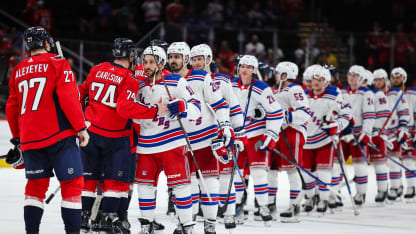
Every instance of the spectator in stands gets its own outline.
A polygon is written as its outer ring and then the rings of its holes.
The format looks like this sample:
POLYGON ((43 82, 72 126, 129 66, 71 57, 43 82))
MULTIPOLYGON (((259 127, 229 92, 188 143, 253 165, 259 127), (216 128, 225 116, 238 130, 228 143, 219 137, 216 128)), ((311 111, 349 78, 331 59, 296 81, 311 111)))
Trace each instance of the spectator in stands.
POLYGON ((221 45, 217 55, 215 59, 215 61, 219 68, 219 72, 227 75, 231 77, 233 77, 234 71, 235 70, 234 65, 234 61, 238 54, 234 53, 229 47, 228 43, 226 40, 222 40, 224 41, 221 41, 221 45))
POLYGON ((264 14, 261 9, 260 3, 258 2, 254 2, 252 6, 250 11, 248 13, 249 20, 250 22, 250 26, 253 27, 259 28, 263 27, 264 23, 264 22, 266 18, 264 14))
POLYGON ((97 17, 98 13, 96 4, 95 0, 89 0, 87 1, 82 1, 83 3, 81 7, 80 8, 80 32, 83 33, 87 33, 91 35, 95 33, 96 29, 97 17))
POLYGON ((144 12, 144 26, 146 27, 145 31, 148 31, 157 25, 161 20, 162 5, 162 1, 160 0, 145 0, 141 6, 144 12))
POLYGON ((371 71, 372 69, 379 66, 378 56, 379 52, 378 44, 382 37, 381 28, 380 24, 378 22, 374 22, 373 26, 373 30, 368 34, 365 40, 365 43, 367 51, 367 61, 368 66, 367 66, 371 71))
POLYGON ((210 1, 207 6, 208 14, 212 20, 213 20, 216 25, 221 25, 223 21, 224 7, 221 1, 222 0, 213 0, 215 1, 210 1))
POLYGON ((49 32, 52 34, 55 32, 54 21, 53 17, 51 13, 46 7, 43 0, 39 0, 36 5, 36 9, 34 13, 34 25, 38 25, 43 27, 49 32))
POLYGON ((36 5, 38 0, 27 0, 26 2, 26 6, 24 10, 23 11, 23 16, 24 14, 26 24, 30 25, 34 25, 34 19, 35 5, 36 5))
POLYGON ((111 5, 105 0, 98 0, 97 6, 98 18, 98 25, 100 29, 100 30, 105 31, 108 29, 112 11, 111 5))
POLYGON ((268 0, 265 8, 263 12, 265 17, 265 25, 273 28, 277 27, 278 23, 279 20, 280 22, 280 9, 275 5, 278 4, 274 1, 270 0, 268 0))
POLYGON ((180 0, 173 0, 173 2, 167 5, 166 9, 165 9, 167 20, 168 22, 179 23, 185 11, 185 9, 183 5, 181 4, 180 0))
POLYGON ((251 37, 251 41, 245 45, 245 54, 252 55, 258 58, 258 60, 262 60, 266 54, 266 52, 265 47, 263 43, 259 42, 259 38, 257 34, 253 34, 251 37))
POLYGON ((381 67, 387 71, 391 70, 390 69, 391 48, 391 35, 389 30, 384 30, 382 34, 381 40, 379 42, 377 48, 378 46, 378 60, 380 67, 381 67))
POLYGON ((224 27, 227 28, 232 29, 236 28, 239 23, 239 11, 236 9, 235 4, 235 0, 228 0, 227 4, 225 5, 224 16, 224 27))
POLYGON ((317 63, 321 65, 331 65, 335 67, 338 67, 338 63, 337 58, 333 52, 332 54, 331 47, 327 46, 322 51, 320 56, 318 58, 317 63))
POLYGON ((406 70, 408 70, 409 54, 413 53, 414 49, 412 45, 409 41, 407 35, 403 30, 403 24, 399 23, 396 27, 397 30, 394 36, 395 38, 395 51, 394 49, 395 55, 395 60, 394 62, 395 66, 400 66, 404 68, 406 70))

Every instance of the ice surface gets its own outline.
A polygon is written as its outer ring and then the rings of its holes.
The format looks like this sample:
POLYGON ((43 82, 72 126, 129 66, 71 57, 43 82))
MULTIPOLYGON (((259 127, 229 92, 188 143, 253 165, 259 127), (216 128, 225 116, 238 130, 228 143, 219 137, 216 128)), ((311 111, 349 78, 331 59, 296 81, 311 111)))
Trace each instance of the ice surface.
MULTIPOLYGON (((374 200, 376 192, 376 185, 373 167, 369 167, 369 187, 367 195, 367 201, 364 207, 360 209, 360 216, 354 216, 346 187, 341 190, 344 197, 344 211, 333 214, 328 213, 323 217, 317 217, 315 213, 310 215, 302 214, 301 223, 281 223, 277 221, 272 222, 271 227, 265 227, 262 222, 253 221, 252 217, 243 225, 237 227, 233 232, 240 234, 263 233, 267 232, 271 234, 278 233, 322 233, 416 233, 416 203, 409 204, 402 202, 398 202, 382 207, 376 207, 374 200)), ((16 170, 9 168, 0 168, 0 234, 7 234, 24 233, 23 207, 25 180, 24 170, 16 170)), ((39 233, 65 233, 60 213, 60 196, 58 195, 52 200, 50 204, 46 205, 39 233)), ((162 172, 158 188, 157 209, 157 220, 163 223, 167 228, 164 233, 172 233, 176 226, 175 221, 164 215, 167 208, 167 195, 166 178, 162 172)), ((278 212, 283 211, 287 208, 289 199, 289 188, 286 174, 282 173, 279 177, 279 187, 277 199, 278 212)), ((132 225, 132 233, 137 233, 141 227, 138 222, 139 212, 137 197, 137 191, 135 191, 129 210, 129 219, 132 225)), ((0 121, 0 154, 5 154, 12 145, 8 142, 11 136, 6 121, 0 121)), ((56 178, 52 178, 47 196, 59 185, 56 178)), ((250 209, 253 209, 253 190, 251 186, 248 200, 250 209)), ((223 224, 217 224, 217 234, 230 233, 224 229, 223 224)), ((196 233, 203 233, 203 223, 196 223, 196 233)), ((349 174, 353 176, 353 168, 348 165, 349 174)))

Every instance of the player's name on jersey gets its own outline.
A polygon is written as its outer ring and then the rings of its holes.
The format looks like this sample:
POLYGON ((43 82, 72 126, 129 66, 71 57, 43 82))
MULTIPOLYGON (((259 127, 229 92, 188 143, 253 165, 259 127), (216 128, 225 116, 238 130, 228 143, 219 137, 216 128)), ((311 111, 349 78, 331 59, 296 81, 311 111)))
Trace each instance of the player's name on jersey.
POLYGON ((96 73, 96 77, 99 78, 109 80, 114 82, 120 84, 123 79, 123 78, 114 74, 109 72, 99 71, 96 73))
POLYGON ((35 73, 44 73, 47 71, 49 64, 33 64, 35 65, 31 65, 23 67, 17 70, 16 73, 15 78, 18 78, 28 74, 35 73))

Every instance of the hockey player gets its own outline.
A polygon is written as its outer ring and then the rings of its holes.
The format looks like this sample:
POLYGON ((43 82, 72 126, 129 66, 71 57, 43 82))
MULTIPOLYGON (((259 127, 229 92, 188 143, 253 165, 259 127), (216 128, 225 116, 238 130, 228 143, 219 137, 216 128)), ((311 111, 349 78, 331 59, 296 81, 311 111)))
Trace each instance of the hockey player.
POLYGON ((348 86, 342 89, 343 99, 345 103, 350 105, 354 122, 352 136, 356 139, 353 141, 347 136, 343 136, 344 141, 342 141, 342 146, 344 154, 347 158, 351 154, 353 162, 356 180, 356 189, 357 193, 354 197, 355 205, 356 203, 359 207, 365 203, 365 196, 367 191, 368 173, 367 164, 365 158, 368 154, 368 144, 370 144, 372 132, 376 117, 374 103, 374 95, 372 91, 364 86, 365 84, 364 80, 362 76, 364 69, 362 66, 354 65, 350 67, 348 74, 348 86))
MULTIPOLYGON (((374 94, 374 103, 376 115, 376 119, 373 130, 372 135, 372 143, 374 143, 376 147, 384 153, 387 153, 387 141, 388 143, 387 135, 383 130, 383 134, 381 130, 386 122, 390 112, 389 106, 387 102, 387 99, 383 91, 379 90, 379 86, 380 80, 384 83, 384 79, 387 79, 387 73, 382 69, 377 69, 371 74, 367 70, 365 74, 368 86, 369 85, 375 84, 376 89, 373 90, 374 94)), ((375 198, 375 202, 380 205, 384 203, 387 197, 388 185, 388 175, 387 177, 388 170, 386 161, 387 159, 380 153, 374 150, 370 150, 370 157, 371 161, 374 165, 375 173, 376 171, 377 190, 377 194, 375 198)))
MULTIPOLYGON (((273 96, 272 90, 266 83, 256 79, 253 79, 253 75, 258 67, 258 60, 253 56, 249 55, 245 55, 239 60, 238 71, 240 76, 232 80, 233 90, 238 99, 243 110, 246 110, 248 104, 245 122, 245 130, 248 138, 248 142, 245 146, 245 151, 241 152, 238 159, 238 165, 243 172, 246 165, 246 161, 248 158, 250 170, 254 185, 255 197, 259 205, 259 214, 266 223, 273 219, 267 206, 268 193, 267 169, 269 166, 269 153, 275 148, 279 138, 279 134, 283 119, 283 113, 279 104, 273 96), (263 116, 256 116, 255 112, 255 108, 264 110, 263 116), (262 145, 260 146, 259 150, 255 149, 255 145, 258 141, 262 141, 262 145)), ((236 208, 238 221, 242 223, 243 208, 242 199, 243 191, 236 191, 236 195, 237 203, 236 208)), ((240 177, 235 177, 236 181, 236 188, 238 183, 242 184, 240 177)))
MULTIPOLYGON (((174 74, 180 75, 186 79, 198 99, 201 100, 201 117, 194 121, 184 121, 184 126, 188 134, 192 149, 205 181, 207 188, 202 184, 202 180, 198 180, 196 176, 196 168, 192 166, 192 191, 193 201, 196 201, 199 194, 198 183, 200 183, 201 193, 201 206, 205 220, 204 221, 204 229, 207 234, 215 233, 215 226, 218 207, 219 179, 219 167, 218 162, 227 163, 230 159, 223 159, 222 155, 218 155, 216 150, 211 149, 212 140, 218 139, 218 127, 220 127, 224 138, 224 146, 228 147, 233 144, 234 138, 233 130, 229 121, 229 107, 222 97, 221 92, 213 83, 210 75, 206 72, 202 70, 190 70, 186 67, 190 60, 190 47, 184 42, 174 42, 169 46, 167 51, 169 64, 174 74), (217 125, 217 119, 220 124, 220 126, 217 125), (215 114, 209 108, 214 110, 215 114)), ((198 203, 193 203, 193 209, 195 215, 198 210, 198 203)))
POLYGON ((49 178, 55 174, 60 182, 62 198, 61 211, 66 233, 79 233, 81 218, 81 192, 84 181, 82 174, 82 168, 80 150, 76 142, 76 135, 80 136, 80 146, 84 147, 88 144, 89 138, 79 100, 75 77, 67 61, 62 57, 48 52, 55 44, 49 33, 43 27, 35 26, 25 30, 24 39, 30 55, 15 67, 9 81, 10 94, 6 106, 7 119, 13 137, 11 141, 15 146, 15 152, 19 152, 13 160, 6 160, 15 167, 21 166, 24 156, 24 162, 27 181, 25 190, 24 213, 25 228, 27 233, 38 233, 44 209, 43 201, 49 185, 49 178), (23 151, 23 156, 19 151, 23 151))
MULTIPOLYGON (((240 146, 239 150, 244 151, 244 144, 246 141, 245 131, 242 127, 243 123, 243 114, 239 103, 235 95, 232 90, 232 86, 228 76, 218 73, 213 73, 210 67, 213 57, 211 48, 205 44, 201 44, 191 48, 191 62, 194 69, 200 70, 204 70, 210 74, 212 78, 213 86, 220 91, 224 100, 229 104, 230 110, 230 119, 231 125, 235 131, 236 140, 235 143, 240 142, 236 146, 240 146)), ((224 205, 227 197, 228 187, 231 177, 231 173, 233 166, 233 162, 231 161, 226 164, 220 163, 220 187, 219 191, 220 208, 224 205)), ((225 229, 235 228, 234 213, 235 215, 235 188, 233 185, 231 189, 230 197, 226 211, 222 214, 224 218, 225 229)), ((234 177, 239 176, 236 171, 234 177)))
POLYGON ((158 102, 158 100, 169 101, 168 107, 170 111, 170 115, 157 115, 151 120, 140 119, 134 121, 141 125, 140 133, 137 151, 138 155, 138 165, 136 173, 136 181, 138 185, 139 202, 142 218, 139 219, 142 227, 142 233, 153 233, 153 229, 156 204, 156 192, 158 176, 163 168, 167 178, 168 187, 172 189, 174 201, 181 228, 181 233, 193 233, 191 189, 190 166, 187 158, 185 154, 185 138, 179 122, 179 117, 183 123, 186 120, 196 120, 200 118, 201 104, 194 94, 194 92, 184 78, 176 74, 172 75, 162 76, 160 71, 167 61, 166 54, 162 47, 155 46, 149 46, 144 51, 142 57, 143 65, 147 78, 141 82, 141 87, 135 98, 139 101, 151 105, 158 102))
MULTIPOLYGON (((321 67, 321 69, 315 69, 312 73, 313 78, 312 83, 312 89, 306 92, 309 102, 312 115, 307 124, 307 141, 304 147, 304 152, 302 164, 304 168, 310 171, 315 168, 315 172, 320 180, 327 184, 331 183, 331 171, 336 157, 332 140, 338 141, 337 136, 344 128, 348 126, 349 122, 345 116, 349 114, 337 97, 342 95, 334 89, 327 89, 326 87, 331 81, 330 71, 325 68, 321 67), (331 120, 327 121, 326 116, 331 109, 331 120), (332 113, 336 113, 334 116, 332 113)), ((319 184, 319 194, 320 200, 317 207, 317 211, 321 216, 327 211, 330 192, 326 186, 319 184)), ((306 195, 307 201, 305 205, 305 210, 312 199, 314 192, 313 188, 316 183, 314 179, 305 173, 302 173, 307 186, 306 195)))
POLYGON ((82 197, 83 213, 88 213, 93 206, 94 196, 98 181, 103 179, 103 198, 101 202, 102 214, 99 218, 99 224, 94 231, 102 231, 110 233, 120 224, 117 215, 122 194, 129 191, 129 179, 131 155, 130 149, 131 119, 138 118, 153 119, 156 114, 163 114, 168 112, 166 105, 160 102, 153 106, 134 101, 134 95, 138 90, 140 86, 131 70, 135 55, 133 42, 129 39, 123 38, 115 38, 113 49, 114 62, 107 62, 94 66, 91 70, 85 82, 79 86, 81 101, 88 95, 90 100, 85 108, 85 117, 91 124, 88 130, 91 136, 91 143, 82 150, 85 183, 82 197))
MULTIPOLYGON (((409 137, 409 133, 408 128, 410 120, 409 105, 405 95, 403 95, 386 128, 389 139, 393 139, 394 149, 390 151, 390 155, 399 162, 402 155, 403 147, 406 145, 404 151, 409 151, 405 161, 413 163, 411 149, 408 144, 404 144, 409 137)), ((401 67, 392 68, 391 75, 391 82, 392 88, 387 93, 387 98, 391 110, 402 94, 407 80, 407 72, 401 67)), ((401 173, 402 175, 401 167, 391 161, 388 162, 389 170, 390 188, 387 196, 388 200, 393 201, 400 198, 403 193, 403 187, 401 183, 401 173)), ((410 181, 410 185, 414 184, 414 180, 411 173, 408 173, 410 181)), ((415 165, 408 164, 414 169, 415 165)))
POLYGON ((305 70, 302 77, 303 87, 304 90, 311 89, 312 87, 312 81, 313 79, 312 74, 315 69, 321 69, 321 65, 317 64, 313 64, 313 65, 308 66, 305 70))
MULTIPOLYGON (((135 70, 134 68, 135 76, 141 81, 147 78, 144 70, 142 60, 141 62, 139 56, 135 62, 136 62, 135 70)), ((158 46, 162 48, 166 51, 168 47, 168 43, 166 41, 158 40, 160 39, 155 39, 150 42, 150 45, 154 46, 158 46)), ((165 67, 162 68, 162 74, 165 75, 171 74, 171 73, 167 67, 168 64, 166 64, 165 67)))
MULTIPOLYGON (((279 141, 276 148, 285 155, 301 164, 303 155, 303 146, 305 143, 307 135, 306 123, 311 117, 308 100, 302 87, 294 82, 298 74, 298 67, 295 63, 285 61, 279 63, 276 67, 276 79, 279 84, 274 93, 274 97, 281 105, 285 112, 285 117, 282 127, 283 131, 280 134, 279 141)), ((294 165, 278 156, 275 156, 278 171, 285 171, 288 176, 290 188, 290 202, 288 210, 280 213, 281 222, 298 222, 298 216, 300 209, 299 204, 301 200, 297 198, 302 188, 302 181, 299 173, 294 165)), ((269 183, 277 180, 277 171, 269 170, 269 183)), ((277 187, 277 182, 272 183, 277 187)))

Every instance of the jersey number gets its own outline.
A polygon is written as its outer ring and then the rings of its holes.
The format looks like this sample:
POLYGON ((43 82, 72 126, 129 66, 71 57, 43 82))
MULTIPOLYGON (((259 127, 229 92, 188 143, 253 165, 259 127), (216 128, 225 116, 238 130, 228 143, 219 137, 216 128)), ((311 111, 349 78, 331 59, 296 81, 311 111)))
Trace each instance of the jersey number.
POLYGON ((116 104, 114 100, 117 86, 115 85, 110 85, 106 88, 104 83, 94 82, 92 82, 91 85, 91 91, 93 92, 97 91, 96 92, 93 98, 95 101, 99 101, 105 105, 115 108, 116 106, 116 104), (103 92, 105 88, 105 93, 101 99, 100 98, 103 92))
POLYGON ((22 81, 18 83, 18 88, 20 93, 23 93, 21 109, 21 115, 25 114, 27 101, 28 93, 29 89, 36 88, 35 83, 39 83, 37 87, 31 110, 34 111, 38 110, 39 105, 46 83, 46 77, 39 77, 35 78, 32 78, 28 80, 22 80, 22 81))

